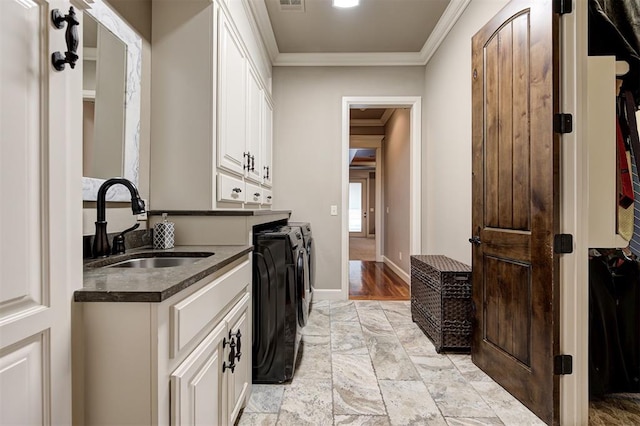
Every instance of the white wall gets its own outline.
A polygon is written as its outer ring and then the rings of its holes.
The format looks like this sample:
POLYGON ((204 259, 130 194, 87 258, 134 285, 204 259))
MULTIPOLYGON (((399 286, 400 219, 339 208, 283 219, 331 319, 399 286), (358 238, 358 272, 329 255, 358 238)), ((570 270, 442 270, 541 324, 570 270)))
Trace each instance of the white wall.
POLYGON ((410 109, 396 109, 386 125, 386 133, 383 145, 383 195, 384 204, 382 213, 384 234, 384 246, 383 255, 406 273, 410 275, 410 190, 410 109))
POLYGON ((471 224, 472 153, 471 135, 471 37, 506 4, 508 0, 473 0, 447 36, 427 65, 425 73, 425 90, 423 99, 422 204, 423 217, 422 228, 422 250, 424 254, 443 254, 471 265, 471 249, 468 239, 472 235, 471 224))
POLYGON ((292 220, 303 220, 311 223, 316 244, 317 265, 316 288, 338 290, 341 286, 341 210, 347 206, 341 206, 341 128, 343 96, 422 96, 424 92, 424 67, 275 67, 273 71, 274 127, 274 209, 292 209, 292 220), (340 213, 336 216, 330 216, 330 205, 337 205, 340 213))

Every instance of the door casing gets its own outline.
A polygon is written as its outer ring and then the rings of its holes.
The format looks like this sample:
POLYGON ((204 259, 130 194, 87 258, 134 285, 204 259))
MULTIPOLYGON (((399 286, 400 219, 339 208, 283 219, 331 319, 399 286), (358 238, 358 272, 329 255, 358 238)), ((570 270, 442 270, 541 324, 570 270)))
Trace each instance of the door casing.
MULTIPOLYGON (((350 137, 349 132, 349 108, 383 107, 392 108, 410 108, 410 194, 410 254, 421 254, 421 205, 422 117, 421 107, 422 97, 418 96, 350 96, 342 98, 342 129, 341 170, 342 193, 341 202, 342 207, 341 224, 341 290, 332 294, 326 294, 326 299, 347 300, 349 296, 348 223, 348 189, 349 175, 348 154, 350 137)), ((376 210, 381 213, 376 215, 376 234, 381 235, 377 240, 377 244, 381 244, 383 232, 383 227, 381 217, 384 194, 376 200, 376 210)), ((382 180, 382 174, 376 173, 376 180, 382 180)))

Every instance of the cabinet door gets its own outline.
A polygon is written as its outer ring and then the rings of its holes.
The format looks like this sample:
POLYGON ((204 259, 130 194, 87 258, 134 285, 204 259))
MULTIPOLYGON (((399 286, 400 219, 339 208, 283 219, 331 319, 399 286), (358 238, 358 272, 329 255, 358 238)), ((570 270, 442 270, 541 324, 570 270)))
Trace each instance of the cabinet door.
POLYGON ((172 425, 214 425, 223 424, 224 408, 222 404, 223 372, 223 340, 227 334, 226 323, 222 322, 219 326, 214 329, 172 374, 170 379, 171 387, 171 411, 172 425))
MULTIPOLYGON (((81 265, 78 238, 81 234, 81 178, 82 67, 80 58, 75 69, 66 66, 64 71, 55 71, 51 64, 51 54, 56 51, 66 52, 65 31, 55 29, 50 18, 53 9, 59 9, 63 15, 69 14, 70 2, 61 0, 2 0, 0 18, 0 48, 4 57, 0 62, 0 196, 3 201, 0 212, 0 424, 71 424, 71 352, 70 291, 82 285, 81 265)), ((82 10, 76 9, 76 18, 82 23, 82 10)))
POLYGON ((273 137, 272 133, 273 125, 273 108, 266 96, 263 96, 263 101, 262 145, 261 155, 262 161, 263 185, 272 188, 272 175, 273 171, 272 160, 272 151, 273 137))
POLYGON ((263 94, 259 84, 258 79, 253 69, 249 65, 247 80, 247 136, 246 143, 247 151, 251 158, 250 166, 247 170, 246 177, 251 180, 257 183, 261 183, 262 179, 262 167, 263 163, 261 154, 262 136, 262 102, 263 94))
POLYGON ((220 24, 218 63, 219 76, 218 83, 218 138, 217 142, 218 150, 218 166, 240 175, 244 175, 246 136, 246 81, 247 77, 246 66, 246 59, 239 43, 229 23, 223 13, 219 14, 220 24))
POLYGON ((250 325, 250 295, 246 294, 235 306, 226 318, 230 335, 235 339, 236 344, 235 348, 236 352, 235 370, 228 377, 228 423, 232 425, 245 402, 251 377, 251 361, 252 341, 250 325))

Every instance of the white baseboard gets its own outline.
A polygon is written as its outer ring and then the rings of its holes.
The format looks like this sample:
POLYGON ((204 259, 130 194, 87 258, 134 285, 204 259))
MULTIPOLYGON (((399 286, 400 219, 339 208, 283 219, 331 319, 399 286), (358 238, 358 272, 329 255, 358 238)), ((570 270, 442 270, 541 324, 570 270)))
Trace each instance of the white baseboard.
POLYGON ((341 300, 348 300, 348 295, 345 299, 342 289, 320 289, 316 288, 313 292, 313 301, 328 300, 334 300, 332 301, 341 300))
POLYGON ((408 274, 399 267, 393 262, 385 256, 382 256, 383 260, 384 263, 388 266, 401 278, 410 286, 411 286, 411 282, 410 275, 408 274))

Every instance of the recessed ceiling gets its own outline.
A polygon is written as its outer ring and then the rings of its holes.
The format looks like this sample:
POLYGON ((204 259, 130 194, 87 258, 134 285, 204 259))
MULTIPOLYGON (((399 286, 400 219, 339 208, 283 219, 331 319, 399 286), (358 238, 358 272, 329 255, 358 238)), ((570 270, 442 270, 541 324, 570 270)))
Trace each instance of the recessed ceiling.
POLYGON ((279 52, 284 53, 406 52, 418 52, 422 49, 435 26, 449 4, 450 0, 362 0, 359 6, 346 9, 333 8, 330 0, 304 0, 303 11, 280 7, 280 0, 264 0, 279 52))

